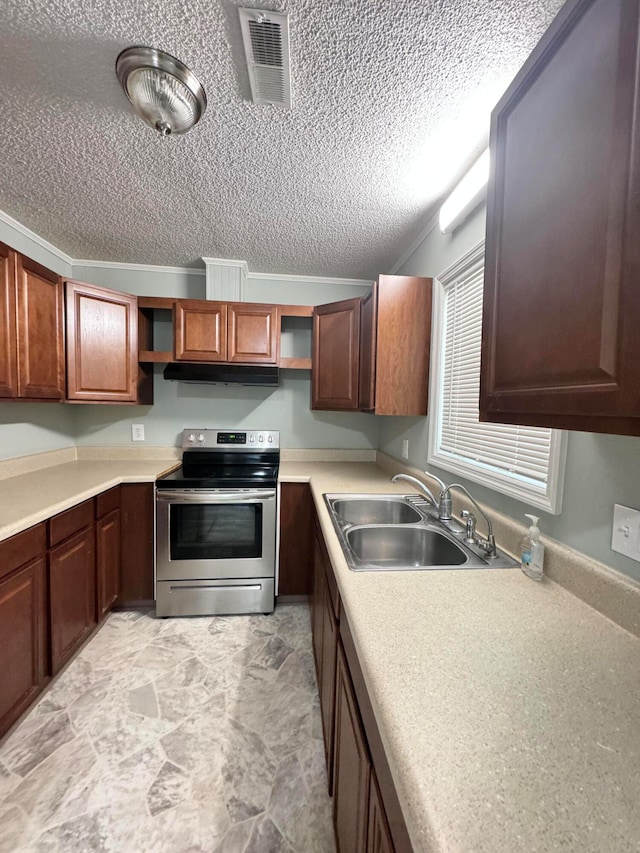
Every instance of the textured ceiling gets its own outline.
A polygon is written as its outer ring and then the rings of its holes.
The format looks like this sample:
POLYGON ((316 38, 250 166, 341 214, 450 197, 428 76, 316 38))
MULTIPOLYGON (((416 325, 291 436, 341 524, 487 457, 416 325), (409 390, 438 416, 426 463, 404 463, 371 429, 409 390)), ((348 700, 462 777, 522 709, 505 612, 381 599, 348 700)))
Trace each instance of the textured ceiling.
POLYGON ((3 0, 0 39, 0 208, 75 258, 189 266, 203 256, 247 259, 250 270, 369 278, 388 269, 422 228, 452 176, 444 156, 461 143, 457 168, 486 142, 489 106, 519 68, 562 4, 559 0, 279 0, 242 3, 290 13, 293 109, 289 110, 251 104, 235 0, 3 0), (185 136, 163 139, 133 114, 113 72, 116 55, 131 43, 158 46, 186 62, 204 83, 209 102, 203 121, 185 136))

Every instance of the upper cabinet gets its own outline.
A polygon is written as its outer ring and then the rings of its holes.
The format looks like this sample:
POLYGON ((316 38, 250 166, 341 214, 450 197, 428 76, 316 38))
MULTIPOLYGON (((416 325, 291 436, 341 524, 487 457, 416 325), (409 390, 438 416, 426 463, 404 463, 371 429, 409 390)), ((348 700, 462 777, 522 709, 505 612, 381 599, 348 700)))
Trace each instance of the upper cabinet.
POLYGON ((0 243, 0 365, 0 397, 17 399, 60 400, 64 399, 64 359, 63 298, 61 280, 56 274, 5 246, 0 243))
POLYGON ((66 281, 67 364, 67 399, 73 402, 152 403, 152 377, 141 371, 138 362, 138 319, 137 300, 135 296, 74 281, 66 281))
POLYGON ((491 132, 492 167, 488 203, 480 410, 483 420, 602 432, 640 435, 640 284, 640 147, 637 143, 640 100, 637 69, 639 10, 636 0, 569 0, 493 112, 491 132))
POLYGON ((175 360, 256 364, 278 364, 277 345, 278 341, 277 316, 276 306, 254 303, 229 303, 206 300, 186 300, 175 302, 174 314, 175 360))
POLYGON ((312 389, 312 409, 347 410, 358 410, 359 404, 360 313, 360 299, 356 298, 314 307, 313 324, 312 389))
POLYGON ((191 361, 226 362, 227 346, 227 304, 208 300, 175 301, 174 318, 175 359, 191 361))
POLYGON ((360 375, 360 409, 380 415, 403 415, 418 416, 427 414, 430 352, 432 300, 432 280, 419 277, 381 275, 374 284, 371 297, 362 303, 360 375))
POLYGON ((423 415, 427 413, 432 294, 432 281, 423 277, 379 276, 369 296, 315 307, 314 314, 312 409, 357 410, 383 415, 423 415))

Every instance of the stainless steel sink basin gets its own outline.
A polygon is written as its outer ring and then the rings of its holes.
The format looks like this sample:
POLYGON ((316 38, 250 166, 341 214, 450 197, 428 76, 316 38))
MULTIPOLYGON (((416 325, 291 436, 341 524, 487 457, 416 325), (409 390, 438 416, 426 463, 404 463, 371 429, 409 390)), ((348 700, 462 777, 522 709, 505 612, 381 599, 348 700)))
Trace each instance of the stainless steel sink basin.
POLYGON ((420 523, 424 517, 401 496, 394 498, 382 496, 360 499, 347 498, 333 500, 331 506, 335 516, 341 524, 358 525, 381 524, 402 525, 420 523))
POLYGON ((324 498, 349 568, 354 571, 376 571, 513 568, 519 564, 499 548, 496 557, 488 557, 480 546, 464 542, 465 528, 455 520, 444 523, 439 521, 429 502, 420 495, 376 494, 325 494, 324 498))
POLYGON ((397 527, 376 526, 372 527, 355 527, 346 533, 346 542, 358 561, 383 568, 418 568, 428 566, 460 566, 469 560, 469 554, 443 533, 422 527, 397 527))

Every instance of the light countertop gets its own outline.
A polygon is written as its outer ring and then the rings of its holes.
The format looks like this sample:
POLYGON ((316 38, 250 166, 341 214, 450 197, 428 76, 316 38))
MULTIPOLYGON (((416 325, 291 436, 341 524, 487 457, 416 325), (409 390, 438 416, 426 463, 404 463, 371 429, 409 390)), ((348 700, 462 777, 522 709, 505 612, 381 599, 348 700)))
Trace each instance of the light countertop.
MULTIPOLYGON (((391 485, 388 474, 373 465, 316 463, 305 466, 341 595, 415 850, 454 853, 508 853, 558 850, 605 853, 640 850, 640 641, 553 582, 534 583, 517 570, 438 571, 355 573, 348 569, 321 495, 326 492, 408 492, 406 484, 391 485)), ((304 472, 283 470, 286 479, 304 472)))
MULTIPOLYGON (((348 569, 321 495, 326 492, 409 492, 408 484, 390 484, 389 474, 371 462, 281 462, 282 482, 309 482, 405 818, 416 853, 509 853, 559 850, 586 853, 640 852, 640 640, 549 580, 533 583, 518 570, 437 571, 356 573, 348 569)), ((152 481, 177 463, 168 459, 76 461, 0 481, 0 540, 121 482, 152 481)))
POLYGON ((72 461, 0 480, 0 541, 26 529, 108 489, 121 483, 154 482, 158 477, 177 466, 177 461, 164 458, 155 460, 88 460, 72 461))

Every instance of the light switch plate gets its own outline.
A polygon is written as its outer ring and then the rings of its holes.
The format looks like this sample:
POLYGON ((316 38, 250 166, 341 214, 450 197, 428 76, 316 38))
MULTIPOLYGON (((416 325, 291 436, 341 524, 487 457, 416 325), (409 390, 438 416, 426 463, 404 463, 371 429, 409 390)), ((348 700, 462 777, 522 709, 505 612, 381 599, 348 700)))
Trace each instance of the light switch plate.
POLYGON ((145 441, 145 430, 143 424, 132 424, 131 429, 131 435, 132 441, 145 441))
POLYGON ((612 540, 611 549, 632 559, 640 562, 640 511, 616 504, 614 508, 612 540))

